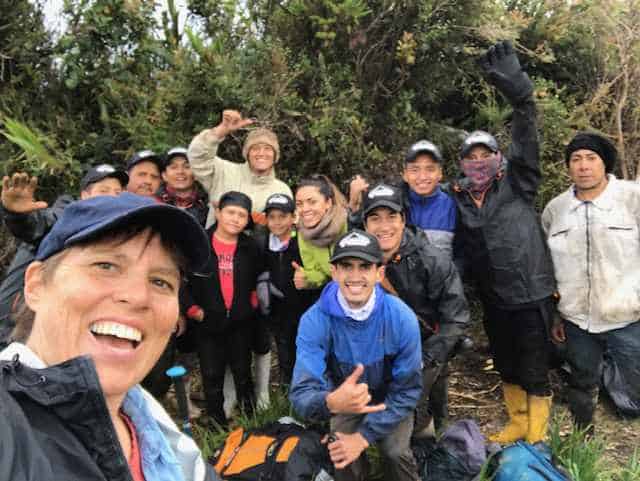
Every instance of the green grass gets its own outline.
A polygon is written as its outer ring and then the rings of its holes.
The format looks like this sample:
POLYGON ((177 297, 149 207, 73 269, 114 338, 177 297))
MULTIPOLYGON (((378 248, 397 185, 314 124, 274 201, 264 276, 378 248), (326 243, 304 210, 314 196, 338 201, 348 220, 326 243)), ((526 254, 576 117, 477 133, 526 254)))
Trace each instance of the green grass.
POLYGON ((194 425, 194 437, 199 445, 205 458, 208 459, 218 447, 222 445, 229 432, 239 427, 248 430, 258 428, 275 421, 285 416, 296 418, 292 408, 283 389, 272 390, 270 397, 270 405, 264 409, 260 409, 250 414, 242 412, 235 416, 230 424, 229 429, 223 429, 218 426, 212 426, 209 422, 204 425, 198 424, 194 425))
MULTIPOLYGON (((563 416, 557 416, 551 423, 548 442, 553 453, 555 462, 565 468, 574 481, 640 481, 640 451, 637 449, 627 463, 620 467, 611 466, 605 457, 606 441, 599 435, 589 436, 584 431, 574 430, 567 434, 561 434, 561 426, 567 426, 567 419, 563 416)), ((194 428, 194 435, 206 460, 223 443, 230 430, 242 427, 247 430, 260 427, 286 416, 296 417, 283 389, 272 391, 270 406, 252 414, 240 413, 235 417, 228 430, 218 429, 196 424, 194 428)), ((382 460, 376 447, 371 447, 366 451, 370 464, 370 472, 369 481, 382 480, 382 460)), ((478 481, 490 481, 492 477, 489 472, 489 460, 483 467, 478 481)))
POLYGON ((560 426, 566 423, 564 417, 557 417, 551 425, 549 436, 549 442, 556 461, 566 469, 571 476, 573 481, 640 481, 640 460, 637 448, 630 460, 624 465, 620 467, 612 466, 605 455, 606 445, 606 440, 597 434, 592 436, 588 435, 586 430, 575 429, 565 436, 560 434, 560 426))

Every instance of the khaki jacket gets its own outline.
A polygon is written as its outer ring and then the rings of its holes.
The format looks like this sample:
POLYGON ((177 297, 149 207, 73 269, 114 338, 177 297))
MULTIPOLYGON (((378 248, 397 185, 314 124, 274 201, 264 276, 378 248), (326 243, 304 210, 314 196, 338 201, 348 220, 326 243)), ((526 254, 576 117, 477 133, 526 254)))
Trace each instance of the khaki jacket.
MULTIPOLYGON (((286 194, 293 197, 292 192, 288 185, 275 177, 275 168, 266 176, 258 176, 251 171, 248 162, 236 163, 221 158, 217 156, 218 147, 222 139, 217 138, 211 130, 204 130, 193 138, 188 150, 188 158, 195 177, 204 187, 208 193, 211 204, 215 204, 223 193, 233 190, 242 192, 251 198, 254 212, 262 212, 267 199, 271 194, 278 193, 286 194)), ((206 228, 215 222, 215 214, 214 209, 210 209, 206 224, 206 228)))

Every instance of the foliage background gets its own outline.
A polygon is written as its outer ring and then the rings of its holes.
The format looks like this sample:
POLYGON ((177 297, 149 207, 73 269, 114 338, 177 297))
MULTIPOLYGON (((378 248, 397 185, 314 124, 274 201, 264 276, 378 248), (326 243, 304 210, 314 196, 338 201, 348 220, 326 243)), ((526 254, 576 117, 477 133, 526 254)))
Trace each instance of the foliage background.
MULTIPOLYGON (((535 82, 545 178, 538 200, 539 208, 568 185, 564 164, 564 145, 578 129, 595 129, 615 141, 622 157, 616 175, 635 180, 640 168, 640 0, 188 0, 185 11, 177 11, 171 0, 160 18, 152 0, 64 0, 65 30, 55 34, 46 30, 40 0, 0 0, 0 134, 0 176, 20 169, 39 176, 39 197, 51 201, 62 192, 77 192, 81 171, 102 161, 123 165, 133 152, 147 147, 162 152, 175 145, 187 145, 196 132, 219 123, 222 108, 234 107, 276 131, 283 147, 277 175, 293 184, 304 174, 322 171, 344 187, 351 176, 363 172, 371 181, 399 171, 404 150, 419 138, 430 138, 444 149, 447 176, 457 175, 457 149, 463 132, 481 128, 494 133, 506 148, 511 109, 485 83, 476 64, 478 56, 496 40, 511 39, 525 68, 535 82)), ((222 157, 240 160, 243 133, 226 140, 221 147, 222 157)), ((13 241, 0 229, 0 268, 5 266, 13 250, 13 241)), ((639 478, 637 456, 628 466, 629 480, 639 478)), ((582 480, 608 479, 599 475, 575 477, 582 480)))
MULTIPOLYGON (((0 175, 21 169, 40 176, 40 197, 50 200, 63 191, 75 192, 83 168, 103 162, 123 164, 131 153, 146 147, 161 151, 178 144, 187 145, 195 133, 218 122, 222 108, 234 107, 277 131, 283 146, 278 175, 293 184, 305 173, 324 172, 344 186, 351 175, 364 172, 373 180, 398 171, 405 148, 419 138, 431 138, 447 153, 446 174, 457 175, 457 149, 462 131, 483 128, 496 134, 503 144, 508 143, 509 107, 484 83, 476 64, 477 57, 498 39, 512 39, 524 65, 536 84, 545 177, 538 204, 542 206, 568 184, 563 165, 563 146, 576 130, 592 127, 616 141, 622 156, 618 175, 635 179, 640 148, 640 0, 206 0, 188 0, 186 10, 177 11, 171 0, 160 18, 152 0, 64 0, 65 30, 54 35, 45 28, 39 0, 0 0, 0 132, 0 175)), ((243 133, 224 142, 221 156, 239 160, 243 133)))

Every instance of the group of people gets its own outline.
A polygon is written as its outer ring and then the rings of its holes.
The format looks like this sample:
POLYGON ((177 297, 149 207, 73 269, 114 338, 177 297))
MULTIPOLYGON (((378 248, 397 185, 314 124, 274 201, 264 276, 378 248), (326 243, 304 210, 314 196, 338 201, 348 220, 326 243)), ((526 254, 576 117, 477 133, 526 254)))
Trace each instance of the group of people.
MULTIPOLYGON (((540 220, 534 204, 542 179, 533 86, 508 41, 492 46, 479 62, 487 79, 512 105, 511 144, 505 156, 493 135, 479 130, 464 138, 459 153, 460 178, 443 184, 443 156, 436 144, 422 139, 407 149, 400 182, 369 183, 360 175, 352 180, 347 198, 326 175, 312 175, 297 182, 295 193, 274 174, 281 150, 276 133, 264 128, 251 129, 242 146, 243 162, 230 162, 216 155, 225 137, 254 123, 236 110, 223 110, 221 123, 196 135, 188 148, 175 147, 162 156, 146 149, 132 156, 125 171, 106 164, 90 169, 80 183, 80 201, 64 195, 51 207, 35 199, 36 180, 21 172, 2 180, 3 221, 21 244, 0 288, 0 342, 10 343, 0 354, 0 466, 27 479, 32 472, 53 472, 53 477, 79 479, 131 479, 215 479, 193 443, 184 440, 158 402, 170 387, 164 372, 178 356, 191 365, 199 364, 208 416, 218 425, 226 426, 235 399, 246 412, 269 403, 272 336, 276 344, 280 379, 296 412, 307 421, 329 422, 331 433, 325 440, 338 480, 366 480, 364 449, 376 442, 384 458, 385 480, 417 480, 419 474, 410 447, 411 437, 429 436, 446 425, 448 413, 448 362, 464 341, 470 317, 462 279, 470 279, 482 304, 484 324, 510 422, 490 439, 505 444, 521 439, 533 443, 545 439, 552 400, 549 378, 554 342, 566 344, 565 355, 570 367, 569 406, 578 427, 592 426, 604 356, 616 351, 622 361, 640 356, 640 304, 633 261, 640 253, 640 186, 613 177, 617 151, 607 139, 595 133, 580 133, 567 145, 565 161, 573 186, 548 204, 540 220), (53 447, 47 439, 60 436, 53 447)), ((627 381, 636 393, 640 386, 640 372, 630 369, 627 381)))

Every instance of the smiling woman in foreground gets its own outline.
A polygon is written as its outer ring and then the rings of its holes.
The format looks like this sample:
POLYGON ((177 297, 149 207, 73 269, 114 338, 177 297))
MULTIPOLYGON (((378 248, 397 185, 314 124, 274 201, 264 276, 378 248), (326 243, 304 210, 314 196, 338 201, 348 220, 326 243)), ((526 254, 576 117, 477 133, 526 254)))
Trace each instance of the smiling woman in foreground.
POLYGON ((24 293, 25 305, 17 323, 14 342, 0 354, 0 480, 71 480, 150 481, 173 480, 198 481, 214 479, 193 441, 180 433, 165 410, 137 385, 151 369, 164 349, 178 319, 178 296, 183 272, 187 269, 197 269, 207 260, 209 249, 205 232, 190 215, 174 207, 157 203, 152 199, 126 193, 118 197, 98 197, 71 204, 41 244, 35 260, 26 271, 24 293))

